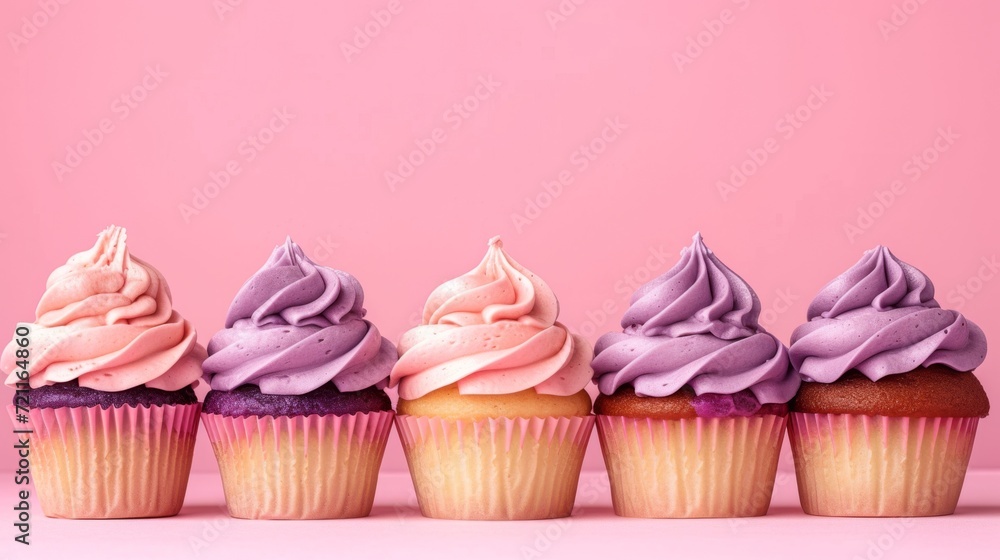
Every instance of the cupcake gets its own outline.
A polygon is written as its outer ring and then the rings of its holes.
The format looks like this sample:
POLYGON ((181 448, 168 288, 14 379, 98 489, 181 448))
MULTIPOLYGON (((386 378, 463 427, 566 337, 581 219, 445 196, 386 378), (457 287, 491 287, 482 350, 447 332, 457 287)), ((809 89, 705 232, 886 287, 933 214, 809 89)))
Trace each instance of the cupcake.
POLYGON ((808 308, 808 321, 793 332, 790 350, 791 361, 805 383, 791 406, 790 436, 802 506, 806 513, 815 515, 880 517, 945 515, 953 513, 960 494, 979 418, 987 416, 990 407, 985 391, 971 371, 984 361, 987 345, 983 331, 958 312, 939 308, 931 281, 921 271, 895 257, 887 248, 880 246, 866 253, 858 263, 823 288, 808 308))
POLYGON ((624 331, 605 334, 597 342, 593 367, 600 394, 594 403, 599 437, 609 473, 614 510, 619 516, 653 518, 737 517, 765 515, 768 510, 787 419, 788 403, 801 383, 790 367, 787 348, 759 325, 760 303, 754 291, 705 246, 699 234, 695 236, 691 246, 682 251, 678 265, 637 289, 621 322, 624 331))
POLYGON ((15 338, 0 355, 0 369, 7 373, 6 385, 29 390, 33 479, 44 514, 52 518, 133 518, 173 516, 181 509, 188 481, 200 409, 193 388, 200 380, 205 350, 197 345, 195 329, 173 309, 170 291, 160 271, 128 253, 125 229, 113 226, 100 233, 95 247, 72 257, 49 276, 34 322, 20 324, 15 338))
POLYGON ((422 515, 435 518, 500 520, 566 517, 571 514, 583 458, 593 425, 590 396, 584 390, 591 377, 592 350, 586 342, 557 321, 558 301, 544 281, 509 257, 498 238, 491 239, 486 257, 475 269, 434 289, 425 304, 422 323, 404 334, 398 347, 400 358, 392 370, 390 384, 399 388, 397 425, 422 515))
POLYGON ((393 416, 390 399, 384 391, 397 351, 364 316, 362 287, 350 274, 315 264, 290 239, 275 249, 267 263, 244 284, 230 306, 224 328, 210 339, 204 372, 211 389, 206 397, 202 417, 219 464, 228 510, 233 517, 251 519, 321 519, 365 517, 371 512, 378 475, 393 416))

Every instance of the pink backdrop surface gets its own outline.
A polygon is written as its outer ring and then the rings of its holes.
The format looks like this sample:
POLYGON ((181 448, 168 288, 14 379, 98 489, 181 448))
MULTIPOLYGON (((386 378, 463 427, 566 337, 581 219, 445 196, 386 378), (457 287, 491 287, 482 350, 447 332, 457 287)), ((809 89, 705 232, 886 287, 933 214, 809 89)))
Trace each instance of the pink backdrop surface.
MULTIPOLYGON (((417 319, 425 297, 436 285, 475 266, 492 235, 502 235, 509 253, 549 282, 561 299, 561 320, 591 340, 616 326, 634 286, 669 268, 695 231, 761 295, 764 324, 787 341, 815 292, 879 242, 933 277, 942 306, 958 308, 995 338, 1000 331, 995 174, 1000 3, 982 1, 921 3, 916 0, 625 2, 555 0, 448 4, 396 0, 278 3, 238 1, 147 3, 34 1, 3 2, 0 25, 7 44, 0 48, 0 186, 2 190, 0 330, 30 319, 48 273, 112 223, 128 227, 131 250, 167 275, 177 309, 195 324, 203 344, 221 325, 229 302, 242 283, 289 234, 318 262, 353 272, 365 286, 369 316, 393 341, 417 319)), ((972 467, 1000 467, 1000 425, 985 421, 972 467)), ((1000 403, 999 353, 993 352, 977 373, 993 399, 1000 403)), ((206 437, 201 437, 195 469, 216 469, 206 437)), ((394 436, 384 469, 406 468, 394 436)), ((13 467, 9 433, 2 429, 0 460, 13 467)), ((595 440, 586 467, 603 467, 595 440)))

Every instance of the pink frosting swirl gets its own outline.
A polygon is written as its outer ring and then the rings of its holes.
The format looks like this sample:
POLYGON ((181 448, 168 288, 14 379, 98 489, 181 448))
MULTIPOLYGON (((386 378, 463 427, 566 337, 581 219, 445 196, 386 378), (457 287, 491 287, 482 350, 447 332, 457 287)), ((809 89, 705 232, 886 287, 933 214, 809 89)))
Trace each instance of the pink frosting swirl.
MULTIPOLYGON (((77 380, 80 386, 107 392, 121 391, 139 386, 172 391, 196 384, 202 374, 201 364, 206 352, 196 341, 196 331, 173 308, 169 289, 162 275, 152 266, 130 255, 126 245, 126 233, 123 228, 112 226, 100 233, 93 249, 75 255, 49 276, 30 334, 30 387, 36 387, 77 380)), ((0 357, 0 370, 9 373, 5 383, 12 386, 18 381, 15 374, 17 346, 11 341, 0 357)))
POLYGON ((503 249, 499 236, 490 240, 488 252, 482 262, 473 270, 436 288, 427 299, 423 315, 423 324, 406 332, 398 345, 400 356, 390 375, 390 386, 398 385, 400 398, 411 400, 456 383, 461 394, 509 394, 533 388, 540 394, 567 396, 583 390, 590 381, 592 350, 587 342, 556 321, 558 313, 558 300, 545 282, 513 260, 503 249))

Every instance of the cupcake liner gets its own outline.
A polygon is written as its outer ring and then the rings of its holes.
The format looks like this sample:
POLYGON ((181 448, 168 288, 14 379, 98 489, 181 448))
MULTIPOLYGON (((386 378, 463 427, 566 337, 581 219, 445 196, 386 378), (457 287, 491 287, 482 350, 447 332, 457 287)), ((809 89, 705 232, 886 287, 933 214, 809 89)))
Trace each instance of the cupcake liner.
POLYGON ((30 436, 35 484, 43 512, 49 517, 66 518, 131 518, 175 516, 182 506, 189 476, 201 404, 138 407, 125 406, 103 409, 98 406, 91 407, 31 409, 29 414, 34 433, 30 436))
POLYGON ((921 418, 834 414, 793 413, 789 432, 797 476, 801 504, 805 512, 812 515, 874 517, 947 515, 954 512, 963 484, 979 419, 957 417, 921 418))
POLYGON ((594 422, 594 416, 513 418, 451 419, 423 416, 399 415, 395 420, 414 484, 418 502, 422 515, 433 518, 490 520, 543 519, 569 516, 573 507, 582 463, 594 422))
POLYGON ((598 432, 610 480, 613 506, 616 514, 623 517, 666 518, 746 517, 765 515, 770 503, 787 417, 774 415, 722 418, 658 419, 600 415, 597 421, 598 432))
POLYGON ((228 510, 232 517, 250 519, 325 519, 365 517, 371 513, 377 480, 394 413, 386 411, 347 415, 273 416, 232 417, 215 414, 203 414, 203 420, 219 464, 228 510))

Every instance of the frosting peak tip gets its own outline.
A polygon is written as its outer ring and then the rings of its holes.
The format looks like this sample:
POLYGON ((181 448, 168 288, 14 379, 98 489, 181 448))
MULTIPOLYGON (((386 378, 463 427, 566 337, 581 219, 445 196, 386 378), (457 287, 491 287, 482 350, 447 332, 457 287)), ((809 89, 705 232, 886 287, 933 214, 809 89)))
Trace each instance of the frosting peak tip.
POLYGON ((503 244, 501 236, 497 235, 492 237, 488 242, 488 246, 492 248, 494 247, 502 250, 503 244))
POLYGON ((307 258, 304 252, 294 241, 290 236, 287 236, 283 246, 278 246, 277 250, 285 249, 283 250, 296 262, 307 258))
POLYGON ((692 241, 691 245, 682 249, 681 253, 683 254, 688 250, 700 252, 707 254, 713 254, 710 248, 705 244, 704 239, 700 231, 697 231, 692 237, 692 241))
POLYGON ((879 244, 866 252, 865 256, 872 255, 879 255, 887 259, 898 261, 900 260, 895 255, 889 248, 887 245, 879 244))
POLYGON ((118 226, 112 224, 103 230, 98 235, 99 238, 106 238, 119 239, 123 242, 127 236, 127 232, 124 227, 118 226))

